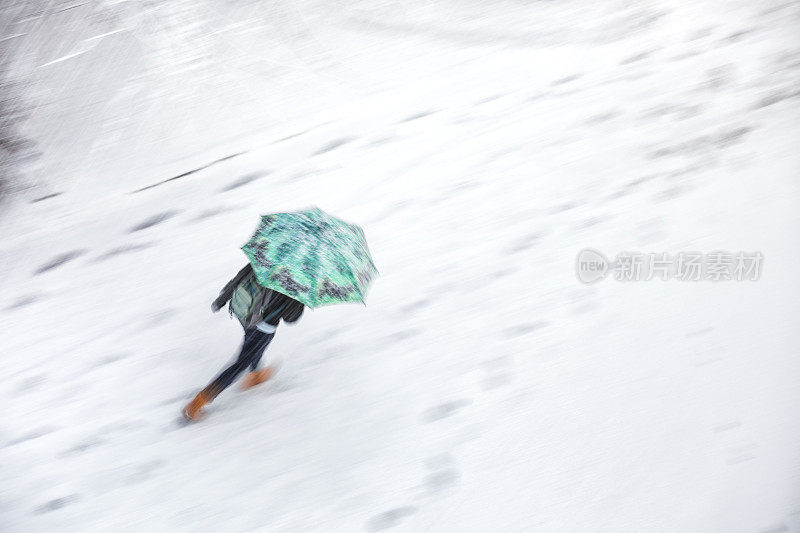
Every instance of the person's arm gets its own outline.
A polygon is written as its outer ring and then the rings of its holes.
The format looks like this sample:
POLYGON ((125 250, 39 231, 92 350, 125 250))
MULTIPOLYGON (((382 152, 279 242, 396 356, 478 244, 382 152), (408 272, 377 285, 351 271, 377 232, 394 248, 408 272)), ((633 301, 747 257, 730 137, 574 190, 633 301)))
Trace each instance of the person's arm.
POLYGON ((295 301, 288 306, 282 317, 285 322, 292 323, 296 322, 302 316, 305 306, 299 302, 295 301))
POLYGON ((220 292, 218 297, 212 302, 212 311, 215 312, 219 311, 231 298, 236 287, 240 282, 252 272, 252 265, 249 263, 239 271, 240 272, 226 284, 220 292))

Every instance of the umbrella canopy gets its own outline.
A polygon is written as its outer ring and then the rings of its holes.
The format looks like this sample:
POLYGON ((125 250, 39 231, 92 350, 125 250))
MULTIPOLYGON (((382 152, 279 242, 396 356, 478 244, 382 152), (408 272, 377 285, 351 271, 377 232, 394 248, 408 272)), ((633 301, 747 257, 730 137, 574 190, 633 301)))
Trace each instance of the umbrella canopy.
POLYGON ((290 213, 279 213, 262 216, 259 226, 249 241, 241 248, 249 258, 259 284, 291 297, 311 308, 342 302, 363 302, 370 282, 378 273, 371 259, 363 231, 359 226, 347 223, 316 208, 290 213))

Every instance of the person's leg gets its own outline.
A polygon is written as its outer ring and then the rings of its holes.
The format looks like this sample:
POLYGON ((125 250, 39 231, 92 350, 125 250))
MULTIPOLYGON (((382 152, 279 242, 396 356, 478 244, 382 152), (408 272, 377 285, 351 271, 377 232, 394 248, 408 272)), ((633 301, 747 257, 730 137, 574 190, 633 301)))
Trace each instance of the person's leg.
POLYGON ((271 325, 267 325, 270 327, 264 327, 264 329, 258 328, 257 329, 266 335, 268 335, 268 339, 265 345, 253 359, 250 365, 250 372, 254 372, 258 369, 261 358, 263 355, 264 351, 273 338, 276 331, 276 327, 271 325))
POLYGON ((249 366, 249 371, 252 372, 257 371, 265 349, 266 349, 266 344, 263 349, 258 353, 257 357, 253 357, 249 366))
POLYGON ((263 337, 263 341, 259 343, 259 347, 255 351, 252 357, 249 367, 250 371, 254 371, 258 369, 261 360, 266 349, 271 342, 274 336, 274 333, 265 333, 259 331, 263 337))
POLYGON ((183 413, 188 420, 198 420, 202 415, 201 409, 204 405, 213 401, 217 395, 230 385, 248 366, 259 361, 264 350, 275 334, 267 334, 256 329, 245 330, 244 340, 240 353, 235 362, 228 367, 206 387, 184 408, 183 413))
MULTIPOLYGON (((242 390, 247 390, 263 383, 271 378, 274 374, 275 368, 269 366, 259 369, 261 359, 263 355, 266 344, 263 349, 253 358, 248 372, 242 380, 241 385, 242 390)), ((268 334, 271 340, 275 332, 268 334)))
POLYGON ((243 372, 249 367, 254 369, 258 364, 267 346, 273 338, 274 334, 268 334, 256 329, 245 330, 245 335, 244 340, 240 354, 236 361, 220 373, 209 385, 210 391, 214 397, 225 389, 243 372))

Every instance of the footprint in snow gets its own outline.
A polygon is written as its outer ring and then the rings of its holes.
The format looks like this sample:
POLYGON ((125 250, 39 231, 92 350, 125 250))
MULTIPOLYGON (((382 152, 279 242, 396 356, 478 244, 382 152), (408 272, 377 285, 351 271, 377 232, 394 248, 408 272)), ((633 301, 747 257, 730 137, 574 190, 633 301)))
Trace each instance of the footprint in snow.
POLYGON ((132 467, 132 471, 124 478, 124 485, 133 485, 147 480, 153 477, 154 472, 163 466, 164 460, 157 459, 139 464, 132 467))
POLYGON ((564 212, 570 210, 574 209, 580 205, 576 203, 565 203, 560 205, 556 206, 550 210, 550 214, 556 214, 564 212))
POLYGON ((611 219, 611 216, 597 216, 591 217, 585 219, 576 225, 574 229, 579 231, 580 230, 588 229, 611 219))
POLYGON ((30 305, 42 299, 42 296, 37 294, 30 294, 19 297, 14 303, 5 308, 9 310, 19 309, 30 305))
POLYGON ((50 199, 60 196, 63 193, 59 192, 55 192, 57 193, 53 193, 42 196, 31 200, 30 203, 37 203, 50 199))
POLYGON ((490 96, 478 101, 475 105, 479 105, 489 103, 495 101, 499 99, 504 95, 501 94, 497 94, 490 96))
POLYGON ((685 334, 685 337, 688 338, 696 337, 705 335, 713 331, 715 329, 712 327, 707 327, 699 329, 690 331, 685 334))
POLYGON ((439 492, 456 485, 460 479, 461 475, 459 471, 453 468, 447 468, 433 472, 425 478, 425 485, 429 492, 434 493, 439 492))
POLYGON ((559 79, 552 82, 551 86, 555 86, 562 85, 578 80, 581 76, 580 74, 576 74, 568 76, 559 79))
POLYGON ((543 234, 537 232, 528 234, 517 240, 508 248, 506 255, 512 255, 526 250, 532 247, 542 239, 543 234))
POLYGON ((408 329, 410 330, 399 331, 388 336, 387 339, 390 342, 401 342, 410 339, 419 335, 423 332, 419 329, 408 329))
POLYGON ((38 268, 33 274, 36 275, 55 269, 85 254, 88 251, 81 249, 64 253, 54 257, 49 261, 38 268))
POLYGON ((635 54, 627 57, 620 62, 621 65, 627 65, 641 61, 646 59, 652 56, 653 52, 651 49, 651 51, 647 51, 635 54))
POLYGON ((397 526, 403 519, 416 513, 418 509, 414 506, 404 506, 389 510, 374 516, 366 523, 365 528, 368 531, 379 531, 391 528, 397 526))
POLYGON ((481 365, 485 375, 483 379, 483 386, 484 390, 489 390, 510 384, 513 374, 509 367, 513 367, 513 358, 508 355, 502 355, 482 361, 481 365))
POLYGON ((265 172, 250 173, 232 182, 220 190, 220 192, 226 192, 246 185, 252 182, 267 176, 271 173, 269 171, 265 172))
POLYGON ((663 190, 653 195, 652 200, 654 202, 660 202, 672 200, 684 195, 690 190, 689 187, 683 186, 675 186, 663 190))
POLYGON ((406 123, 414 121, 431 115, 437 112, 436 110, 425 110, 427 111, 422 111, 409 116, 404 119, 399 122, 401 123, 406 123))
POLYGON ((413 314, 427 307, 431 304, 431 300, 427 299, 422 299, 401 307, 402 314, 413 314))
POLYGON ((154 215, 142 221, 130 228, 129 233, 141 231, 160 224, 172 218, 181 212, 177 210, 170 210, 154 215))
POLYGON ((720 433, 740 428, 742 425, 741 421, 737 420, 731 420, 718 424, 713 427, 713 433, 720 433))
POLYGON ((113 248, 95 259, 96 262, 101 262, 120 255, 131 253, 152 247, 156 243, 152 242, 146 242, 144 243, 128 244, 113 248))
POLYGON ((66 458, 72 456, 79 455, 84 453, 90 449, 94 448, 106 442, 107 441, 97 438, 89 440, 80 443, 68 449, 61 452, 59 457, 66 458))
POLYGON ((177 309, 173 308, 166 308, 154 314, 143 321, 140 327, 140 330, 145 330, 164 325, 168 321, 177 314, 177 309))
POLYGON ((517 325, 509 328, 506 328, 503 332, 505 338, 512 338, 527 335, 534 332, 549 326, 549 322, 543 321, 536 321, 517 325))
POLYGON ((40 427, 26 434, 7 443, 6 446, 12 446, 32 440, 36 439, 41 437, 55 432, 57 428, 49 427, 40 427))
POLYGON ((46 380, 46 374, 38 374, 25 379, 20 382, 16 389, 18 393, 23 393, 34 390, 40 387, 46 380))
POLYGON ((353 137, 344 137, 335 140, 323 146, 313 153, 313 155, 320 155, 332 151, 336 149, 357 140, 353 137))
POLYGON ((133 354, 125 352, 121 352, 105 356, 95 361, 92 365, 93 368, 99 368, 119 361, 128 358, 133 354))
POLYGON ((519 270, 515 268, 509 267, 502 269, 498 270, 491 273, 485 278, 488 283, 499 280, 515 273, 519 270))
POLYGON ((451 416, 458 412, 461 409, 473 403, 469 400, 462 399, 460 400, 444 403, 429 409, 426 413, 425 418, 427 422, 431 422, 443 419, 451 416))
POLYGON ((212 207, 204 210, 194 217, 190 222, 199 222, 222 214, 232 212, 237 210, 241 206, 237 206, 222 206, 212 207))
POLYGON ((612 110, 608 111, 594 115, 586 119, 584 123, 588 125, 595 125, 604 123, 618 117, 622 114, 620 111, 612 110))
POLYGON ((431 472, 424 478, 423 489, 430 495, 445 490, 457 484, 461 477, 461 474, 455 466, 455 462, 452 454, 448 452, 444 452, 430 458, 425 461, 425 466, 431 472))
POLYGON ((57 510, 77 501, 79 498, 77 494, 69 495, 51 500, 41 505, 34 510, 34 514, 43 514, 57 510))
POLYGON ((483 379, 483 386, 484 390, 490 390, 505 386, 511 384, 511 378, 508 373, 498 372, 499 373, 492 374, 488 376, 483 379))

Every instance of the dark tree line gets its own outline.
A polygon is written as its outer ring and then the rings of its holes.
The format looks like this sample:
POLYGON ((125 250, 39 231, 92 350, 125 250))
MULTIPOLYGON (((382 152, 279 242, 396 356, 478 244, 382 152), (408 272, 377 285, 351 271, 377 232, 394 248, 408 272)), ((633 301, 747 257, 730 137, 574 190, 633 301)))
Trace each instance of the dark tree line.
POLYGON ((26 116, 27 109, 23 101, 24 85, 12 78, 10 72, 16 43, 13 35, 14 21, 20 13, 24 3, 10 0, 0 7, 0 68, 0 203, 4 202, 9 193, 24 188, 21 172, 23 165, 37 155, 34 144, 20 133, 20 127, 26 116))

